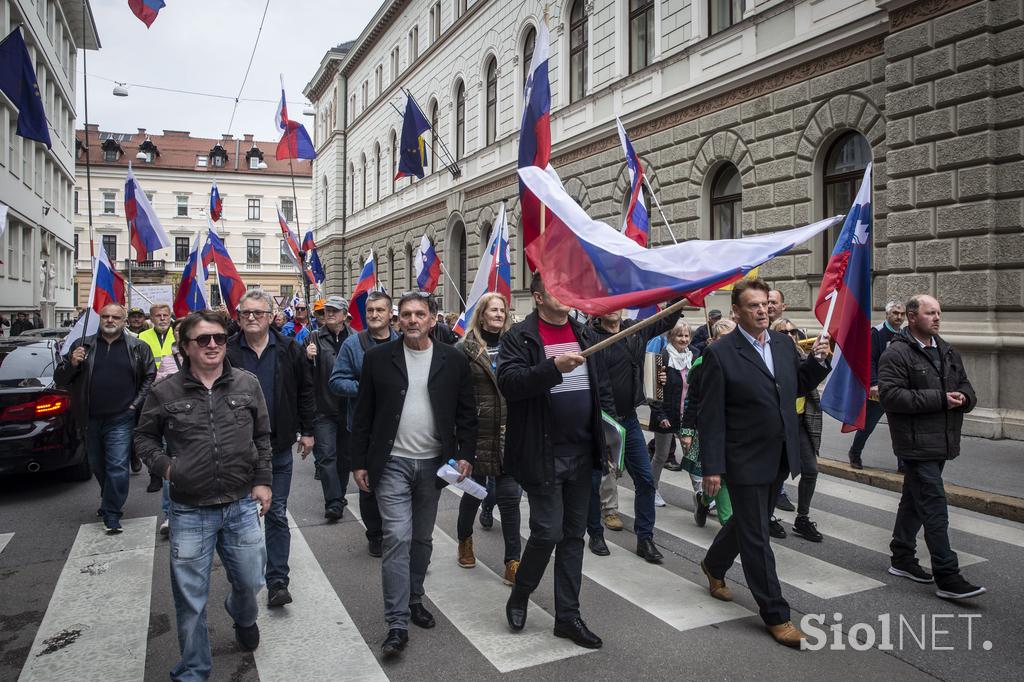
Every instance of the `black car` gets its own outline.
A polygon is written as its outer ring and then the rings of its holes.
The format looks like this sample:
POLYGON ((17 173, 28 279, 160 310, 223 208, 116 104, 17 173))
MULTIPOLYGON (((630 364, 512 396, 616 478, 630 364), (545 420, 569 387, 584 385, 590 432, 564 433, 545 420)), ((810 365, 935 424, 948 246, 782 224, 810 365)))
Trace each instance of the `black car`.
POLYGON ((80 443, 76 432, 70 394, 54 387, 53 374, 59 360, 57 339, 15 337, 0 341, 0 474, 29 473, 60 470, 73 480, 87 480, 90 475, 84 444, 80 443))

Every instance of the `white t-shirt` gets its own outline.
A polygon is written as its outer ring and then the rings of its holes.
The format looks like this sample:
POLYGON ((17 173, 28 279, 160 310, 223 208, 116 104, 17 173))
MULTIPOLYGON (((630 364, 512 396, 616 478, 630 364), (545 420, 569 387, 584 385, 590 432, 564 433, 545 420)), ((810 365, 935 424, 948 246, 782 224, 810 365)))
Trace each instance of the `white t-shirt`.
POLYGON ((408 380, 408 387, 396 437, 391 454, 398 457, 413 459, 431 459, 441 455, 441 441, 438 435, 433 409, 428 390, 428 379, 434 348, 433 343, 425 350, 413 350, 403 344, 408 380))

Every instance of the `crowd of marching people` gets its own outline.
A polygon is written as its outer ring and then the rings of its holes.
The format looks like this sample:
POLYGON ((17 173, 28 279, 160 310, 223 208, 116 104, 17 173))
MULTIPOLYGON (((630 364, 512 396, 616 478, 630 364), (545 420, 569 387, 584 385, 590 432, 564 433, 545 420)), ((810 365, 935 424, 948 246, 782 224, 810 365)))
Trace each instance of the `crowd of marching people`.
MULTIPOLYGON (((149 468, 149 491, 162 494, 181 658, 170 674, 176 680, 207 679, 213 667, 206 611, 215 549, 232 587, 225 602, 239 647, 251 651, 260 645, 257 598, 265 587, 268 607, 285 608, 292 600, 289 570, 290 535, 287 510, 295 456, 313 456, 327 524, 344 519, 350 480, 354 483, 370 556, 381 558, 385 658, 399 656, 409 641, 409 622, 422 629, 435 627, 424 586, 446 462, 487 492, 458 501, 457 555, 438 559, 474 569, 473 527, 500 527, 504 546, 502 581, 511 588, 504 611, 511 631, 525 628, 531 598, 553 557, 555 634, 588 649, 603 646, 580 613, 583 556, 610 554, 603 533, 622 531, 616 478, 628 473, 635 490, 632 516, 637 555, 650 564, 663 561, 654 534, 662 469, 687 472, 692 485, 694 524, 704 526, 713 517, 721 527, 700 565, 712 599, 733 599, 726 576, 737 558, 769 634, 783 645, 799 647, 804 635, 793 623, 776 574, 770 539, 788 535, 775 510, 796 512, 788 531, 807 541, 823 542, 812 509, 822 428, 819 388, 833 363, 828 335, 809 338, 787 317, 784 295, 755 278, 733 286, 730 315, 711 310, 698 326, 675 312, 645 326, 616 312, 585 320, 556 299, 536 274, 529 288, 534 310, 518 321, 503 295, 488 293, 473 307, 459 339, 431 294, 411 290, 395 300, 380 290, 367 295, 360 332, 350 326, 348 301, 336 294, 311 303, 296 299, 287 315, 259 288, 243 294, 233 320, 222 310, 202 310, 173 321, 170 306, 154 305, 148 311, 111 304, 99 311, 99 332, 72 342, 54 376, 57 383, 71 390, 93 473, 101 488, 99 516, 107 533, 119 534, 131 473, 149 468), (784 482, 799 476, 795 506, 785 493, 784 482), (521 514, 528 514, 529 535, 521 541, 521 514), (649 362, 655 365, 653 388, 647 380, 649 362)), ((936 583, 938 597, 961 600, 985 592, 962 577, 948 538, 942 467, 959 452, 960 424, 977 402, 958 353, 939 336, 941 304, 929 295, 887 304, 885 321, 872 331, 872 381, 866 429, 857 433, 848 457, 855 468, 869 433, 885 413, 904 480, 888 572, 921 583, 936 583), (932 572, 917 561, 916 537, 923 527, 932 572)))

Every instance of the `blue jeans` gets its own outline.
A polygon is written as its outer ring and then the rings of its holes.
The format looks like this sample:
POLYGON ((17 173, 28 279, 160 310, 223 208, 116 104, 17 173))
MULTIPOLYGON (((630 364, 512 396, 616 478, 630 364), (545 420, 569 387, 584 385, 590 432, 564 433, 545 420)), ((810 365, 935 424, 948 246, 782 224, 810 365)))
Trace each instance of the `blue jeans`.
POLYGON ((165 519, 169 517, 170 502, 169 491, 169 482, 164 478, 162 486, 162 495, 161 508, 165 519))
POLYGON ((266 542, 266 584, 269 590, 288 586, 288 561, 290 550, 290 532, 287 517, 287 503, 292 475, 293 456, 291 446, 289 448, 273 454, 272 465, 273 470, 272 489, 272 499, 270 507, 264 518, 266 542))
POLYGON ((129 463, 132 435, 135 424, 135 411, 129 411, 122 415, 105 418, 89 418, 87 437, 87 455, 91 469, 101 487, 101 500, 100 511, 105 523, 108 527, 119 527, 123 507, 128 497, 130 472, 129 463))
POLYGON ((314 419, 314 443, 313 454, 317 469, 320 475, 320 482, 324 493, 325 509, 341 511, 345 505, 344 493, 347 480, 343 481, 339 473, 337 445, 339 424, 338 416, 326 416, 317 414, 314 419))
MULTIPOLYGON (((626 469, 633 481, 635 490, 634 532, 638 540, 653 538, 655 519, 655 510, 654 497, 656 490, 647 445, 638 419, 635 415, 622 420, 621 425, 626 429, 626 437, 624 463, 626 469)), ((587 526, 590 537, 603 537, 603 531, 600 520, 601 506, 599 491, 601 480, 600 472, 596 472, 591 481, 591 498, 587 526)))
POLYGON ((236 624, 247 627, 255 623, 258 611, 256 597, 262 587, 266 552, 258 514, 258 503, 247 497, 228 504, 202 507, 170 502, 170 569, 181 658, 171 672, 171 679, 177 681, 207 680, 213 667, 206 613, 214 548, 220 557, 232 589, 225 602, 225 608, 236 624))

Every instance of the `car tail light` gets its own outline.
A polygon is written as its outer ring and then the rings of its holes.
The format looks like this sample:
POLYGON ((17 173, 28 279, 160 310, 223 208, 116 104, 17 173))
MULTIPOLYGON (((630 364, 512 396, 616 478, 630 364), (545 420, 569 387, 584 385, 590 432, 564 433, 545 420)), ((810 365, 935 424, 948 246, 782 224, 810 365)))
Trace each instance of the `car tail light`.
POLYGON ((70 396, 65 393, 54 392, 44 394, 31 401, 8 406, 0 414, 0 421, 29 421, 34 419, 47 418, 67 412, 70 406, 70 396))

